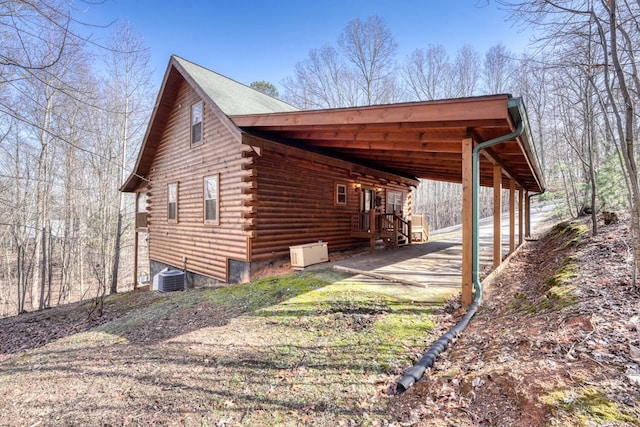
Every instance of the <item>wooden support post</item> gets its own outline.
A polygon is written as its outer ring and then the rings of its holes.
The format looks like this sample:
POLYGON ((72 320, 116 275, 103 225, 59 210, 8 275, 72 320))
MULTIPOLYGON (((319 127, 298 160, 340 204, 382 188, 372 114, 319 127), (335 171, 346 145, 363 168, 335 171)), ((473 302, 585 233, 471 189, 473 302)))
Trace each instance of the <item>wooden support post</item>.
POLYGON ((398 233, 400 225, 399 217, 396 214, 395 210, 394 209, 393 220, 393 246, 394 248, 398 248, 398 241, 399 233, 398 233))
POLYGON ((472 152, 473 148, 473 141, 470 137, 462 140, 462 189, 463 193, 462 198, 462 294, 462 303, 464 307, 468 307, 472 303, 473 297, 473 242, 472 238, 473 232, 473 190, 472 186, 473 160, 472 152))
POLYGON ((133 269, 133 289, 136 290, 138 286, 138 262, 139 254, 138 256, 139 246, 139 233, 136 229, 136 231, 134 231, 134 245, 133 252, 134 250, 133 269))
POLYGON ((498 165, 494 165, 493 170, 493 269, 497 268, 501 263, 502 259, 502 242, 501 227, 502 205, 501 194, 502 196, 502 168, 498 165))
POLYGON ((521 187, 518 192, 519 195, 518 206, 519 222, 518 220, 519 228, 519 241, 518 246, 522 245, 524 238, 523 233, 524 229, 523 224, 523 191, 524 191, 521 187))
POLYGON ((509 253, 513 253, 515 249, 515 181, 511 178, 509 188, 509 253))
POLYGON ((530 232, 530 199, 528 196, 528 191, 525 191, 524 200, 525 198, 525 213, 524 211, 525 219, 525 236, 527 237, 531 237, 530 232))
POLYGON ((376 222, 375 211, 376 210, 372 209, 369 212, 369 221, 370 243, 370 252, 373 254, 375 251, 376 237, 376 222))
POLYGON ((139 237, 139 233, 137 229, 137 216, 139 209, 139 203, 140 193, 136 192, 135 195, 134 208, 136 220, 134 220, 134 245, 133 252, 134 250, 133 269, 133 289, 136 290, 138 283, 138 265, 139 237))

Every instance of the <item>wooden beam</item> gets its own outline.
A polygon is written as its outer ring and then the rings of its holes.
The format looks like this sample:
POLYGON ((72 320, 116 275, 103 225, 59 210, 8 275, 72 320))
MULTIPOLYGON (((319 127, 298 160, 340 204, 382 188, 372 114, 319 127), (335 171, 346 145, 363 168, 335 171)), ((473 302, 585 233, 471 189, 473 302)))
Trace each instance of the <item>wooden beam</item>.
POLYGON ((462 296, 462 303, 464 307, 468 307, 472 303, 473 297, 473 243, 472 239, 473 231, 473 199, 472 176, 473 163, 472 159, 473 141, 470 137, 462 140, 462 155, 463 159, 462 176, 462 189, 463 193, 462 200, 462 296))
MULTIPOLYGON (((139 254, 138 256, 139 246, 139 233, 134 223, 134 247, 133 252, 134 250, 133 269, 133 289, 136 290, 138 282, 138 260, 139 254)), ((139 211, 139 203, 140 193, 136 191, 135 195, 134 206, 134 212, 137 214, 139 211)))
POLYGON ((441 153, 461 153, 461 146, 457 143, 451 142, 429 141, 425 142, 421 141, 373 140, 317 140, 304 140, 303 144, 311 147, 334 148, 354 150, 374 150, 397 151, 434 152, 441 153))
POLYGON ((509 121, 509 113, 506 107, 508 98, 505 94, 490 96, 441 101, 435 101, 375 106, 356 107, 345 109, 314 110, 271 114, 243 115, 231 116, 231 120, 239 127, 251 126, 256 127, 290 126, 294 127, 304 125, 351 125, 375 123, 435 123, 460 122, 473 128, 473 121, 499 120, 505 122, 509 121))
POLYGON ((502 204, 501 196, 502 190, 502 167, 496 164, 493 169, 493 268, 496 269, 501 264, 502 258, 502 245, 501 226, 502 204))
POLYGON ((525 213, 524 211, 525 219, 525 236, 527 237, 531 237, 530 230, 530 199, 528 195, 528 191, 525 191, 524 200, 525 198, 525 213))
MULTIPOLYGON (((360 176, 367 174, 374 174, 379 177, 392 181, 396 181, 401 179, 401 183, 408 185, 418 185, 419 182, 407 177, 399 177, 398 175, 377 170, 373 171, 370 167, 355 164, 346 160, 320 154, 322 161, 331 166, 343 168, 351 171, 351 173, 360 176)), ((267 139, 248 134, 243 134, 243 143, 254 146, 260 147, 260 149, 270 149, 286 156, 292 155, 298 157, 312 161, 318 160, 319 154, 312 153, 302 148, 294 147, 267 139)))
POLYGON ((519 218, 518 222, 519 226, 519 240, 518 246, 522 245, 524 236, 523 235, 523 229, 524 231, 523 222, 523 193, 524 191, 521 187, 518 192, 519 196, 518 199, 518 210, 519 218))
POLYGON ((438 130, 428 131, 425 129, 421 129, 409 131, 394 132, 394 128, 390 128, 379 131, 339 130, 335 129, 278 131, 279 133, 289 139, 304 140, 331 141, 346 141, 353 142, 358 141, 409 142, 413 143, 428 142, 448 142, 459 146, 460 140, 460 134, 465 131, 463 129, 446 132, 438 130))
POLYGON ((488 159, 495 165, 500 165, 503 170, 503 174, 510 179, 516 179, 518 174, 514 171, 492 150, 492 147, 489 147, 483 150, 482 150, 481 154, 488 159))
POLYGON ((509 253, 513 253, 515 250, 515 184, 516 184, 514 180, 510 180, 509 187, 509 253))
POLYGON ((134 245, 133 252, 134 250, 133 269, 133 289, 135 290, 137 289, 138 281, 138 262, 139 254, 138 256, 139 246, 139 233, 136 229, 136 231, 134 231, 134 245))
POLYGON ((376 230, 376 226, 375 209, 371 209, 369 212, 369 232, 371 236, 370 241, 370 252, 372 255, 375 251, 376 237, 375 237, 377 232, 376 230))
POLYGON ((461 150, 457 153, 429 152, 422 151, 380 150, 356 150, 347 147, 334 149, 330 152, 355 157, 362 157, 371 160, 376 161, 380 160, 385 161, 395 161, 406 162, 410 164, 420 165, 423 162, 431 162, 435 164, 441 164, 444 162, 458 162, 458 168, 461 161, 461 150))

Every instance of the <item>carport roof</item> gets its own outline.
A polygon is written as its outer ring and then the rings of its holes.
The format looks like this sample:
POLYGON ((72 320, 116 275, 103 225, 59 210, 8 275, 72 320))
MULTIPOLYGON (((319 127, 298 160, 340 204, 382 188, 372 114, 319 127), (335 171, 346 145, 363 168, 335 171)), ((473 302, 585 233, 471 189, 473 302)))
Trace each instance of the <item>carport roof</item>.
POLYGON ((493 165, 501 165, 503 172, 503 185, 508 185, 510 179, 515 180, 520 188, 536 193, 544 190, 544 185, 535 154, 525 108, 521 98, 514 98, 509 95, 492 95, 479 97, 349 108, 229 116, 233 123, 245 132, 269 139, 406 176, 459 183, 462 179, 462 141, 468 137, 479 143, 511 133, 515 130, 519 121, 523 120, 524 130, 521 136, 484 150, 480 163, 481 185, 491 186, 493 181, 493 165))

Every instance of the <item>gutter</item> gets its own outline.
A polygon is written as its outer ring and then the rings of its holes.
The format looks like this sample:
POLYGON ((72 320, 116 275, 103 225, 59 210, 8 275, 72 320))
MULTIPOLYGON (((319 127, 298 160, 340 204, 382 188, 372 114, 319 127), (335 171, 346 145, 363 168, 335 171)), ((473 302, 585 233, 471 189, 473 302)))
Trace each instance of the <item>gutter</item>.
POLYGON ((464 330, 476 312, 481 303, 483 289, 479 277, 479 189, 480 185, 479 154, 484 149, 520 137, 526 129, 525 122, 526 115, 521 114, 521 98, 509 99, 509 111, 517 107, 517 117, 515 117, 517 124, 516 130, 508 134, 480 143, 473 148, 472 155, 472 188, 473 192, 472 205, 472 241, 472 279, 475 293, 474 300, 463 317, 431 346, 422 357, 397 383, 396 392, 401 393, 410 388, 414 383, 422 378, 426 369, 432 367, 437 357, 448 347, 452 340, 464 330))

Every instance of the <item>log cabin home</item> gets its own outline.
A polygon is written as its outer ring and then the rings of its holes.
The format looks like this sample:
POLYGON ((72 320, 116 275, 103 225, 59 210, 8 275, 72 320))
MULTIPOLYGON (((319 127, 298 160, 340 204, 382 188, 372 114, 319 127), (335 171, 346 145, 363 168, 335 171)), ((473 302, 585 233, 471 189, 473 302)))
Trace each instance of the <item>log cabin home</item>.
POLYGON ((365 246, 373 247, 381 239, 392 247, 403 241, 410 242, 411 188, 420 182, 415 176, 386 167, 382 161, 356 159, 324 147, 301 144, 297 138, 263 132, 259 126, 240 125, 234 121, 263 117, 295 118, 299 112, 296 108, 223 76, 176 56, 172 55, 133 172, 122 186, 121 191, 136 193, 136 255, 134 273, 137 277, 138 233, 147 233, 151 276, 168 267, 187 271, 188 285, 211 283, 240 283, 248 281, 260 270, 277 261, 288 258, 291 246, 320 241, 326 242, 330 252, 365 246))

